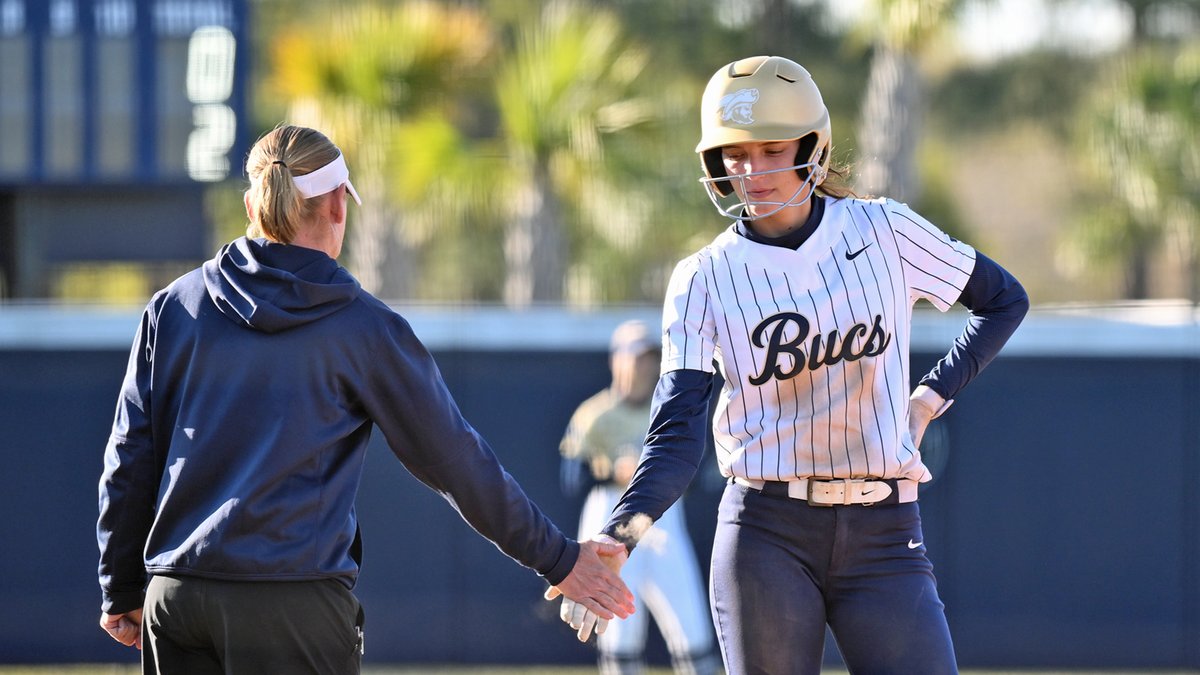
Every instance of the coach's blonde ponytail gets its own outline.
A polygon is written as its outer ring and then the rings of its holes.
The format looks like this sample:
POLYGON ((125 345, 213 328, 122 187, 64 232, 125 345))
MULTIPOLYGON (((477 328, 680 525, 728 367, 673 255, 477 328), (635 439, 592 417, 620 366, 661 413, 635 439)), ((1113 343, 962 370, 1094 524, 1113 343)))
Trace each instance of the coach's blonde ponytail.
POLYGON ((292 178, 310 173, 335 160, 339 154, 337 147, 323 134, 310 128, 282 124, 263 136, 255 144, 248 157, 246 168, 250 181, 250 186, 246 193, 249 208, 250 222, 246 233, 251 237, 263 237, 281 243, 292 243, 299 228, 311 218, 322 198, 305 199, 299 192, 292 178))

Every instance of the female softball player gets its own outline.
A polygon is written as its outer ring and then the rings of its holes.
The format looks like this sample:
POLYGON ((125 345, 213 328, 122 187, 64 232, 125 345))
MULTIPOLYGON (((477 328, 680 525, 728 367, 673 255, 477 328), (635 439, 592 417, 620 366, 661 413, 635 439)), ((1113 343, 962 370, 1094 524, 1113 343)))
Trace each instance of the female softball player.
POLYGON ((727 670, 733 675, 819 673, 826 625, 830 626, 851 673, 955 673, 958 666, 924 542, 917 501, 920 483, 931 480, 918 449, 925 427, 998 352, 1028 311, 1028 295, 1011 275, 973 248, 946 235, 905 205, 887 199, 859 200, 840 182, 846 173, 830 167, 831 131, 828 112, 809 72, 786 58, 759 56, 732 62, 714 73, 702 97, 700 153, 706 189, 720 212, 735 221, 707 246, 676 266, 664 304, 664 352, 650 426, 637 471, 603 531, 633 548, 644 519, 656 520, 689 484, 704 452, 707 404, 718 368, 724 381, 712 424, 720 471, 729 479, 719 510, 710 577, 712 613, 727 670), (910 395, 909 349, 912 306, 921 298, 945 312, 957 301, 972 311, 962 335, 910 395))
POLYGON ((358 673, 360 668, 362 612, 351 590, 358 576, 361 548, 354 505, 371 426, 378 424, 393 451, 412 474, 445 497, 478 532, 591 611, 626 616, 633 611, 632 596, 597 554, 625 557, 624 546, 570 540, 532 503, 456 407, 431 357, 404 319, 368 293, 336 261, 344 239, 348 195, 359 201, 341 152, 321 132, 284 125, 264 135, 251 150, 246 167, 251 183, 245 197, 251 234, 224 246, 215 258, 154 295, 146 309, 134 343, 104 459, 98 527, 103 628, 121 643, 143 647, 144 673, 358 673))

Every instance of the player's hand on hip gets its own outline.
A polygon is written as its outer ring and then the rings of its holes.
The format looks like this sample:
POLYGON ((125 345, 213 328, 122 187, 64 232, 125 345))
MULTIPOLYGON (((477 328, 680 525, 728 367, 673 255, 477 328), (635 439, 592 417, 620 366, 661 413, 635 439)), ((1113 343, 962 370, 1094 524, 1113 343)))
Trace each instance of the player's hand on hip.
POLYGON ((548 589, 544 596, 548 601, 564 595, 560 618, 577 630, 581 641, 586 641, 594 628, 598 634, 603 632, 609 620, 615 617, 626 618, 635 611, 632 594, 618 575, 628 556, 625 546, 609 537, 601 535, 582 542, 579 557, 567 578, 557 586, 548 589))
POLYGON ((910 397, 909 404, 908 429, 915 447, 919 448, 924 434, 930 422, 944 412, 953 401, 947 401, 937 392, 925 385, 919 385, 910 397))
POLYGON ((111 615, 103 612, 99 624, 113 639, 127 646, 136 646, 139 650, 142 649, 142 609, 136 609, 127 613, 111 615))

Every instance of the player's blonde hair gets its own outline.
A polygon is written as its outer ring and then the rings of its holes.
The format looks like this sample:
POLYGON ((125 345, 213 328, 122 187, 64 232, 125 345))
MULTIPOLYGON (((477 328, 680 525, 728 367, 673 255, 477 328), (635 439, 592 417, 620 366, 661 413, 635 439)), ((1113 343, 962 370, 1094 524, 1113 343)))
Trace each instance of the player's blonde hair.
POLYGON ((841 164, 828 166, 826 178, 816 187, 816 192, 837 199, 854 198, 860 197, 849 184, 851 169, 850 164, 841 164))
POLYGON ((264 237, 280 243, 292 243, 300 226, 313 216, 319 205, 319 197, 304 199, 291 177, 310 173, 334 161, 341 152, 323 133, 310 128, 291 125, 281 125, 260 137, 249 154, 246 165, 250 186, 246 193, 250 219, 246 234, 251 237, 264 237))
MULTIPOLYGON (((852 188, 850 184, 851 167, 849 163, 843 163, 832 158, 835 148, 831 145, 825 150, 830 156, 829 161, 825 162, 826 172, 824 179, 815 186, 816 193, 837 199, 854 198, 860 197, 852 188)), ((796 159, 797 164, 802 164, 813 152, 819 140, 817 134, 809 134, 799 139, 799 144, 796 159)), ((807 176, 808 169, 802 169, 797 172, 803 180, 807 176)))

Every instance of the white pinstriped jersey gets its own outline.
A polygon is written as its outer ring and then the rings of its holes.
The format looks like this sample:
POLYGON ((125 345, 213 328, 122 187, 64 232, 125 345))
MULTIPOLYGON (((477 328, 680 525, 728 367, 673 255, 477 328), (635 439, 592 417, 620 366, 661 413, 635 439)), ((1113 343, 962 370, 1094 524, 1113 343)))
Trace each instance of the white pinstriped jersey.
POLYGON ((714 363, 725 380, 712 425, 721 474, 761 480, 788 480, 805 477, 900 477, 923 481, 931 479, 907 431, 911 310, 921 297, 946 312, 959 297, 974 267, 975 250, 949 237, 905 205, 891 200, 826 199, 825 215, 813 235, 796 250, 757 243, 737 234, 731 226, 703 249, 676 265, 665 300, 663 372, 686 369, 714 372, 714 363))

